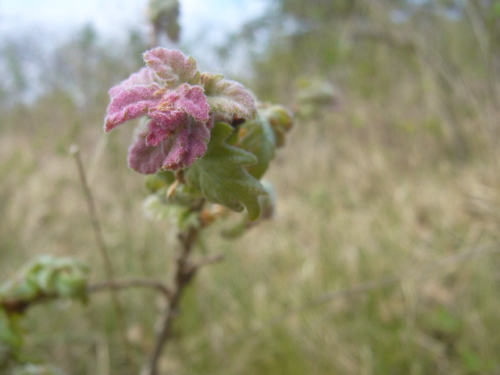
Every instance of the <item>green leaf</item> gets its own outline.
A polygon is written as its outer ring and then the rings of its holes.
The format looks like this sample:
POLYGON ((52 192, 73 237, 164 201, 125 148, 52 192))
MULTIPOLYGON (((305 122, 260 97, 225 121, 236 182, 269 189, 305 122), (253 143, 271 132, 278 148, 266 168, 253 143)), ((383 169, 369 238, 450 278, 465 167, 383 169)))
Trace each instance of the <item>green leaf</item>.
MULTIPOLYGON (((274 213, 275 209, 276 201, 276 196, 275 191, 271 183, 266 180, 262 180, 261 183, 263 187, 264 187, 268 194, 259 196, 259 202, 261 209, 261 213, 258 220, 268 219, 272 217, 274 213)), ((232 225, 226 228, 221 231, 221 235, 226 238, 232 239, 237 238, 243 235, 248 229, 252 227, 254 223, 250 223, 248 219, 248 215, 244 215, 241 219, 234 224, 234 220, 230 220, 232 225)))
POLYGON ((266 180, 262 180, 261 183, 263 187, 264 187, 268 194, 264 196, 259 197, 259 201, 262 213, 260 219, 267 219, 271 218, 274 214, 276 207, 276 193, 274 188, 271 182, 266 180))
POLYGON ((179 202, 174 202, 168 201, 163 197, 155 194, 147 197, 143 204, 143 211, 147 218, 154 221, 159 221, 168 220, 179 229, 186 229, 190 227, 199 227, 200 224, 197 213, 192 211, 189 201, 182 201, 182 196, 179 202))
POLYGON ((79 299, 83 301, 86 301, 88 297, 87 294, 87 284, 86 275, 76 271, 72 270, 74 272, 62 272, 59 274, 55 285, 57 294, 61 297, 79 299))
POLYGON ((211 111, 216 112, 222 112, 242 118, 250 119, 255 117, 257 111, 255 105, 254 99, 248 90, 240 83, 230 80, 224 79, 224 76, 212 74, 204 73, 201 76, 201 81, 205 94, 207 97, 207 101, 210 106, 211 111))
POLYGON ((89 270, 87 266, 81 262, 75 259, 66 257, 40 256, 25 266, 14 280, 7 281, 0 286, 0 302, 9 302, 12 304, 22 306, 17 309, 21 312, 34 301, 40 298, 49 297, 53 298, 68 297, 83 300, 87 299, 87 292, 86 283, 89 270))
POLYGON ((259 110, 259 114, 268 121, 275 135, 276 145, 277 148, 282 147, 285 142, 285 137, 286 133, 290 130, 293 124, 293 119, 291 113, 284 107, 280 105, 272 105, 267 107, 259 110))
POLYGON ((4 283, 0 288, 0 302, 6 300, 12 299, 21 300, 30 300, 36 297, 39 293, 39 287, 36 281, 28 279, 24 279, 20 280, 10 280, 4 283))
POLYGON ((147 189, 151 192, 156 192, 162 189, 167 189, 175 180, 174 174, 170 171, 160 171, 155 174, 147 175, 145 184, 147 189))
POLYGON ((56 286, 57 270, 54 266, 47 265, 37 273, 37 281, 40 289, 42 293, 49 294, 53 294, 56 290, 56 286))
POLYGON ((19 349, 22 345, 22 337, 20 329, 16 323, 15 318, 11 317, 0 308, 0 344, 6 345, 12 349, 19 349))
POLYGON ((189 185, 201 191, 210 202, 223 205, 234 211, 241 212, 245 206, 251 220, 257 219, 260 214, 259 196, 268 194, 259 181, 249 174, 245 167, 257 163, 257 158, 252 154, 242 149, 228 145, 225 141, 234 130, 230 125, 223 123, 217 123, 212 130, 211 138, 206 152, 203 157, 195 162, 186 172, 186 180, 189 185))
POLYGON ((239 127, 239 146, 243 149, 252 153, 257 157, 257 163, 246 168, 252 176, 259 179, 263 176, 267 169, 271 160, 275 157, 275 144, 276 142, 275 135, 269 123, 265 120, 261 118, 257 118, 259 119, 247 121, 239 127))
POLYGON ((241 237, 246 231, 248 228, 247 222, 248 220, 249 219, 245 216, 239 220, 236 224, 234 224, 230 227, 226 228, 221 231, 221 235, 225 238, 229 239, 233 239, 241 237))

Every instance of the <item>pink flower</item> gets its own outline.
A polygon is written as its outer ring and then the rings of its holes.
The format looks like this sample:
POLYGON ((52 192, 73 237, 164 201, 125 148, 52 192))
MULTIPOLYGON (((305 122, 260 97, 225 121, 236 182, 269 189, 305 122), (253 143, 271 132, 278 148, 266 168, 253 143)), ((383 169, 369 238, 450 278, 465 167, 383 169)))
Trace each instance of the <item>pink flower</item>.
POLYGON ((129 150, 129 166, 138 172, 146 174, 156 173, 160 168, 167 170, 175 170, 188 167, 205 153, 210 136, 212 123, 209 113, 209 108, 202 86, 189 84, 184 81, 199 79, 194 59, 186 57, 179 51, 156 48, 145 53, 144 57, 149 67, 143 68, 118 85, 109 90, 111 101, 107 109, 104 128, 106 133, 127 121, 143 116, 149 117, 147 129, 140 132, 129 150))
POLYGON ((111 101, 107 109, 104 128, 107 132, 128 121, 143 116, 148 118, 145 128, 138 132, 136 139, 129 149, 128 160, 130 167, 138 172, 146 174, 156 173, 159 169, 174 170, 187 168, 205 153, 210 136, 214 118, 228 121, 233 118, 244 119, 252 118, 256 114, 256 110, 253 97, 240 83, 224 79, 221 75, 202 74, 197 70, 196 61, 191 57, 184 56, 181 51, 156 48, 143 53, 147 67, 143 68, 118 85, 109 90, 111 101))

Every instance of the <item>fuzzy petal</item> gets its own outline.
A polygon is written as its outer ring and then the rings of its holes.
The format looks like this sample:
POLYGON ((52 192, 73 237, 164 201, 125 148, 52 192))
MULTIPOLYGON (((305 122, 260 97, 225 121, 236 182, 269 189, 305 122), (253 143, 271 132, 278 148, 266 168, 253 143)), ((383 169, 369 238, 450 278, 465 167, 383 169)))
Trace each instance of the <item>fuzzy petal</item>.
POLYGON ((203 156, 207 148, 207 144, 210 137, 210 132, 205 124, 196 121, 192 119, 188 119, 188 122, 177 133, 174 141, 168 155, 163 164, 163 169, 170 170, 176 170, 188 167, 194 163, 194 161, 203 156))
POLYGON ((146 67, 139 69, 138 72, 131 74, 129 78, 123 81, 118 85, 111 88, 108 92, 111 98, 115 96, 125 89, 137 85, 148 85, 157 81, 157 77, 156 73, 152 70, 146 67))
POLYGON ((182 84, 174 90, 167 92, 163 97, 159 105, 155 110, 164 111, 173 108, 183 111, 195 119, 196 121, 205 122, 209 120, 209 115, 210 107, 207 102, 202 86, 194 86, 187 84, 182 84))
POLYGON ((168 170, 176 170, 188 167, 205 153, 210 136, 210 132, 207 123, 198 122, 183 113, 182 120, 175 132, 169 134, 165 137, 166 128, 162 128, 162 124, 152 121, 147 129, 139 133, 137 138, 130 148, 128 159, 130 167, 140 173, 147 174, 152 174, 157 172, 161 168, 168 170))
POLYGON ((145 174, 154 174, 160 169, 166 157, 170 141, 166 140, 159 147, 148 146, 146 142, 146 137, 150 130, 144 130, 138 133, 136 140, 132 144, 128 152, 128 163, 131 168, 140 173, 145 174))
POLYGON ((195 58, 185 56, 183 53, 177 50, 170 50, 159 47, 149 50, 143 54, 144 59, 148 67, 154 71, 161 78, 166 82, 169 87, 175 87, 183 83, 189 82, 196 77, 197 69, 195 58))
POLYGON ((105 124, 104 128, 106 132, 125 122, 147 114, 150 108, 154 107, 161 101, 161 93, 157 92, 162 88, 157 84, 154 83, 146 86, 140 85, 122 88, 120 91, 116 91, 107 109, 107 114, 105 118, 105 124))
POLYGON ((149 124, 149 129, 150 131, 146 138, 147 145, 152 146, 156 146, 164 140, 173 134, 177 129, 181 127, 187 115, 180 111, 170 110, 172 111, 162 112, 156 111, 151 113, 150 118, 151 116, 152 120, 149 124))

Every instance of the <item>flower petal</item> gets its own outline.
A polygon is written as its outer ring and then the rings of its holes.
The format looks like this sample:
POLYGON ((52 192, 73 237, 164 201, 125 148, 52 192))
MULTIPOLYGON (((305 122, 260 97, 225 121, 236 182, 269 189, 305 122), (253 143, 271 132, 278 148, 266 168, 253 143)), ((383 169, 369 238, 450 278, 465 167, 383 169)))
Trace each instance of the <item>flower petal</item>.
POLYGON ((154 83, 146 86, 139 85, 135 86, 125 87, 115 93, 107 109, 107 113, 105 119, 105 124, 104 128, 106 132, 125 122, 147 114, 148 110, 159 103, 161 98, 161 93, 157 92, 162 88, 157 84, 154 83))
POLYGON ((146 67, 144 67, 137 72, 130 75, 130 77, 120 83, 120 84, 113 87, 108 91, 110 97, 113 97, 120 93, 123 89, 128 88, 132 86, 139 85, 148 85, 157 81, 157 77, 156 73, 152 70, 146 67))
POLYGON ((174 90, 168 91, 162 98, 160 103, 157 108, 152 109, 152 111, 164 111, 173 108, 180 110, 188 114, 196 120, 196 121, 205 122, 209 120, 209 115, 210 107, 207 102, 202 86, 194 86, 187 84, 182 84, 174 90))
POLYGON ((170 110, 171 111, 162 112, 158 111, 152 112, 150 116, 152 119, 148 126, 150 131, 146 138, 147 145, 152 146, 157 146, 161 142, 174 133, 176 129, 180 128, 185 120, 186 114, 180 111, 170 110))
POLYGON ((175 87, 182 83, 186 83, 196 77, 197 69, 195 58, 185 56, 183 53, 177 50, 170 50, 159 47, 150 50, 144 53, 143 56, 147 66, 158 74, 159 77, 166 81, 167 85, 170 87, 175 87))
POLYGON ((150 131, 146 129, 138 133, 136 140, 132 144, 128 152, 128 163, 131 168, 140 173, 145 174, 154 174, 160 169, 166 156, 166 152, 163 147, 168 146, 169 139, 158 147, 148 146, 146 142, 146 137, 150 131))
POLYGON ((140 173, 147 174, 152 174, 157 172, 161 168, 168 170, 176 170, 188 167, 205 153, 210 136, 210 132, 208 128, 208 123, 199 122, 181 112, 183 116, 182 120, 175 132, 171 133, 160 141, 166 128, 162 128, 162 124, 157 122, 150 123, 148 129, 140 132, 136 140, 129 149, 128 161, 130 167, 140 173))
POLYGON ((194 163, 194 161, 203 156, 207 148, 207 144, 210 137, 210 132, 205 123, 198 122, 189 117, 187 123, 177 132, 175 136, 167 157, 163 163, 163 169, 172 170, 182 169, 188 167, 194 163))

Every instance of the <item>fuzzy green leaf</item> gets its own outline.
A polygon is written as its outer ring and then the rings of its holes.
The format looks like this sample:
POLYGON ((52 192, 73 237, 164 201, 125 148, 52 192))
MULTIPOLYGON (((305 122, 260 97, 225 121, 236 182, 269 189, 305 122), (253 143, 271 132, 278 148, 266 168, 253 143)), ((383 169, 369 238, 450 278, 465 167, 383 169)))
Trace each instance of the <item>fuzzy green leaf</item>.
POLYGON ((292 115, 286 108, 280 105, 270 105, 272 106, 267 106, 261 110, 259 110, 259 115, 263 118, 267 120, 271 127, 275 135, 275 140, 276 148, 282 147, 285 143, 285 137, 286 133, 290 130, 293 124, 293 120, 292 115))
POLYGON ((211 202, 223 205, 234 211, 242 211, 245 206, 251 220, 257 219, 260 214, 259 196, 267 194, 261 183, 246 171, 245 167, 257 163, 257 158, 252 154, 242 149, 228 145, 225 141, 234 130, 230 125, 223 123, 217 123, 212 130, 211 139, 205 155, 194 163, 186 172, 186 180, 189 185, 201 191, 206 198, 211 202))
POLYGON ((239 127, 239 146, 243 149, 252 153, 257 157, 257 163, 246 168, 252 176, 259 179, 263 176, 275 154, 275 144, 276 142, 274 133, 269 123, 265 119, 259 118, 255 120, 247 121, 239 127))
POLYGON ((86 285, 88 272, 88 266, 75 259, 67 257, 40 256, 25 266, 14 280, 7 281, 0 286, 0 302, 6 306, 17 306, 14 310, 21 312, 32 303, 43 298, 53 298, 68 297, 78 299, 84 302, 87 298, 87 289, 86 285))
POLYGON ((167 202, 164 197, 156 194, 154 194, 147 197, 143 204, 143 210, 147 218, 156 221, 170 220, 177 228, 186 229, 189 227, 199 227, 199 222, 197 214, 191 210, 188 204, 182 204, 170 202, 167 202))
POLYGON ((145 183, 146 187, 150 192, 155 193, 161 190, 166 190, 175 180, 174 174, 170 171, 165 171, 161 170, 155 174, 147 175, 145 183))
POLYGON ((15 317, 10 316, 4 311, 0 308, 0 351, 3 344, 11 349, 19 349, 22 345, 22 336, 15 317))

